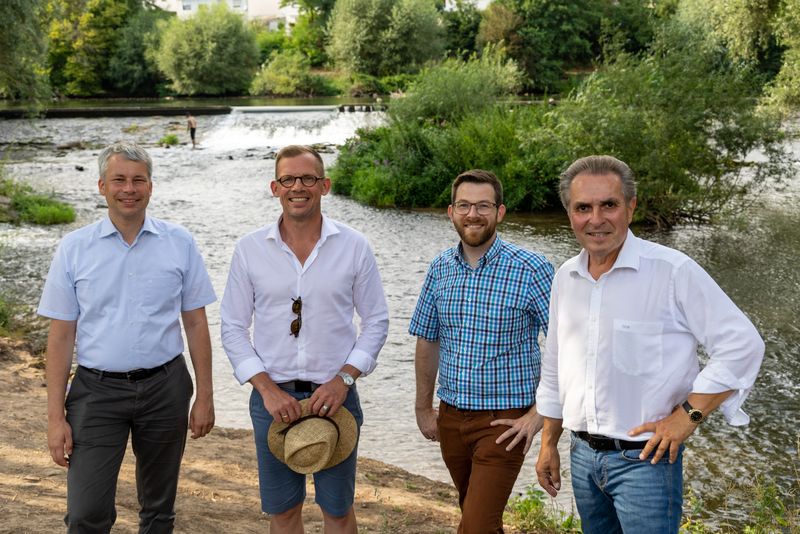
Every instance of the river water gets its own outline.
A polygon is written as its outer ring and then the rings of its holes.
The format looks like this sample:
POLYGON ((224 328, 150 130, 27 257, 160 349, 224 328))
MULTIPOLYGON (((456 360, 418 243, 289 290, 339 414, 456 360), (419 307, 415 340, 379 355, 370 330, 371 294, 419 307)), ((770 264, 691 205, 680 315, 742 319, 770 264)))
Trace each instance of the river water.
MULTIPOLYGON (((78 209, 75 224, 52 228, 0 225, 0 293, 35 306, 56 244, 65 233, 102 217, 105 201, 97 194, 96 149, 116 139, 134 140, 147 145, 154 160, 154 191, 148 213, 185 225, 197 238, 218 296, 222 296, 235 240, 251 230, 278 219, 280 204, 268 192, 268 182, 274 174, 273 151, 287 143, 341 143, 358 129, 380 123, 379 114, 310 111, 200 117, 198 151, 186 145, 165 149, 155 144, 166 132, 174 132, 187 141, 182 122, 168 117, 20 120, 0 121, 0 148, 11 154, 6 170, 41 190, 52 191, 78 209), (55 146, 81 140, 87 148, 60 150, 55 146)), ((639 235, 679 249, 694 257, 750 316, 766 340, 767 350, 761 374, 745 409, 753 420, 748 427, 731 428, 715 415, 690 439, 685 458, 686 483, 705 502, 705 514, 717 524, 741 522, 743 498, 730 488, 763 477, 776 482, 783 495, 798 488, 800 424, 800 365, 800 330, 796 319, 800 304, 800 274, 796 266, 800 249, 800 188, 793 182, 730 220, 711 226, 683 226, 664 233, 635 228, 639 235)), ((455 243, 458 238, 443 210, 413 211, 370 208, 331 193, 322 203, 325 213, 365 233, 372 244, 383 279, 390 310, 390 332, 376 371, 358 383, 366 416, 359 453, 435 479, 450 481, 436 445, 425 440, 417 431, 413 413, 414 387, 413 357, 415 341, 406 331, 428 263, 437 253, 455 243)), ((510 215, 499 229, 506 240, 544 253, 556 266, 579 251, 563 213, 540 215, 510 215)), ((214 379, 218 426, 250 428, 247 403, 250 387, 237 385, 219 341, 219 311, 217 303, 208 308, 214 354, 214 379)), ((515 490, 521 492, 536 479, 533 468, 538 450, 538 438, 524 465, 515 490)), ((572 507, 568 488, 556 502, 564 508, 572 507)), ((327 164, 335 161, 335 151, 323 155, 327 164)), ((800 156, 800 145, 791 149, 800 156)))

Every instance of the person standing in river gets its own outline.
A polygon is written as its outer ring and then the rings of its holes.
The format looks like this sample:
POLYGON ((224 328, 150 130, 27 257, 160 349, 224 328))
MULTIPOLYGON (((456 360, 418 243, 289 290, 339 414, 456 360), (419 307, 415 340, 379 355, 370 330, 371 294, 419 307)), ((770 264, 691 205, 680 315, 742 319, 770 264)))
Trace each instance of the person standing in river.
POLYGON ((136 461, 137 492, 140 505, 139 533, 172 533, 179 470, 188 427, 195 439, 206 435, 214 425, 210 337, 204 308, 217 300, 200 254, 191 235, 184 228, 146 215, 146 210, 152 191, 152 161, 146 151, 135 144, 115 143, 99 153, 99 191, 108 203, 108 217, 66 235, 58 246, 45 283, 37 313, 51 319, 46 355, 48 446, 55 464, 68 467, 66 524, 70 533, 108 533, 116 520, 115 501, 117 478, 130 433, 136 461), (193 384, 183 357, 182 320, 197 381, 197 395, 190 411, 193 384), (75 348, 78 366, 69 388, 67 383, 75 348))
POLYGON ((678 251, 638 238, 629 230, 636 205, 636 185, 630 167, 612 156, 589 156, 576 161, 561 175, 560 196, 581 249, 581 253, 564 263, 555 276, 550 303, 550 323, 537 394, 539 413, 545 417, 542 443, 536 468, 539 484, 553 497, 561 488, 558 441, 564 427, 571 430, 571 468, 573 492, 584 532, 602 534, 629 532, 678 533, 682 511, 682 455, 685 441, 717 407, 731 425, 745 425, 750 418, 740 409, 755 382, 764 353, 764 344, 752 323, 698 264, 678 251), (700 372, 697 345, 703 346, 710 357, 700 372))
POLYGON ((197 122, 196 118, 188 112, 186 113, 187 123, 187 130, 190 134, 191 139, 193 147, 193 149, 196 148, 196 138, 197 122))
POLYGON ((437 256, 429 267, 409 329, 411 335, 417 336, 415 361, 416 377, 416 420, 421 433, 428 439, 440 442, 442 456, 458 491, 462 518, 457 532, 481 534, 502 532, 502 514, 534 436, 542 427, 542 418, 537 413, 534 390, 539 377, 540 355, 538 335, 547 331, 549 294, 554 268, 541 254, 522 249, 499 238, 495 227, 504 219, 505 209, 501 182, 490 172, 476 169, 462 173, 453 181, 448 214, 460 238, 460 243, 437 256), (433 408, 433 396, 437 373, 439 377, 439 408, 433 408))
MULTIPOLYGON (((270 184, 271 193, 281 201, 282 213, 278 221, 244 236, 236 245, 221 307, 222 341, 239 383, 251 383, 250 411, 256 443, 262 510, 270 515, 270 531, 274 534, 303 532, 302 508, 305 497, 306 474, 291 469, 285 457, 272 449, 274 429, 279 426, 281 435, 312 417, 322 417, 334 422, 339 410, 351 413, 360 429, 363 418, 355 380, 372 372, 388 333, 388 309, 375 258, 364 235, 322 214, 321 200, 331 189, 320 155, 311 147, 292 145, 279 150, 275 162, 275 178, 270 184), (354 311, 360 318, 360 329, 354 323, 354 311)), ((357 445, 336 465, 313 471, 316 503, 321 507, 325 533, 357 534, 354 503, 357 445)))

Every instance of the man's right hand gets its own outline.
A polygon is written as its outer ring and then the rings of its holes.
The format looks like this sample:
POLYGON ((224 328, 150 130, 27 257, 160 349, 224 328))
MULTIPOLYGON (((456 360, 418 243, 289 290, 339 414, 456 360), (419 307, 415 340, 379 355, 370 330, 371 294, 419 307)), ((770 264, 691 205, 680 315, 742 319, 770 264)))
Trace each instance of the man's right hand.
POLYGON ((71 428, 65 418, 57 422, 48 424, 48 445, 53 461, 57 464, 64 467, 68 467, 69 461, 69 457, 72 453, 73 448, 72 433, 71 428))
POLYGON ((260 391, 264 404, 265 409, 268 411, 275 421, 286 423, 290 423, 297 420, 301 417, 301 407, 299 401, 283 390, 276 386, 267 388, 260 391))
POLYGON ((438 421, 438 410, 432 407, 426 408, 415 408, 417 425, 424 437, 432 441, 439 441, 437 419, 438 421))
POLYGON ((555 497, 560 489, 561 484, 560 473, 560 458, 557 446, 546 446, 542 444, 536 465, 536 471, 539 484, 550 496, 555 497))

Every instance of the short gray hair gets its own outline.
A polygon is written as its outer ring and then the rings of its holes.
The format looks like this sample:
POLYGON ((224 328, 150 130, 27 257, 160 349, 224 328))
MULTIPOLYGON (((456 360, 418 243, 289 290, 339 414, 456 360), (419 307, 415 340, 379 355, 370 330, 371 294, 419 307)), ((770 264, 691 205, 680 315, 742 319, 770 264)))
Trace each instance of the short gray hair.
POLYGON ((126 160, 145 163, 147 168, 147 173, 148 179, 152 179, 152 159, 144 148, 134 143, 124 142, 116 142, 101 151, 98 157, 99 173, 101 178, 105 181, 105 176, 110 158, 116 155, 120 155, 126 160))
POLYGON ((560 176, 559 193, 562 204, 568 211, 570 199, 569 194, 572 181, 577 176, 584 173, 594 175, 615 174, 620 178, 625 202, 629 203, 636 195, 636 184, 633 173, 628 165, 615 157, 607 155, 591 155, 579 159, 572 163, 560 176))

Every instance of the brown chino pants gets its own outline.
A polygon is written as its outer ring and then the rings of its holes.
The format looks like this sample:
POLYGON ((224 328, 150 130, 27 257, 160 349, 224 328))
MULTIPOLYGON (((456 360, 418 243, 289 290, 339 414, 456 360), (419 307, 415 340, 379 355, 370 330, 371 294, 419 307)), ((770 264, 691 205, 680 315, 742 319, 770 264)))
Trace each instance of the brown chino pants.
POLYGON ((524 460, 524 443, 520 443, 511 451, 506 451, 510 438, 498 446, 494 441, 509 428, 501 425, 493 427, 489 423, 496 419, 516 419, 528 412, 527 408, 499 410, 460 410, 441 401, 439 409, 438 427, 442 456, 458 491, 462 517, 458 530, 458 534, 485 534, 502 533, 502 514, 524 460))

